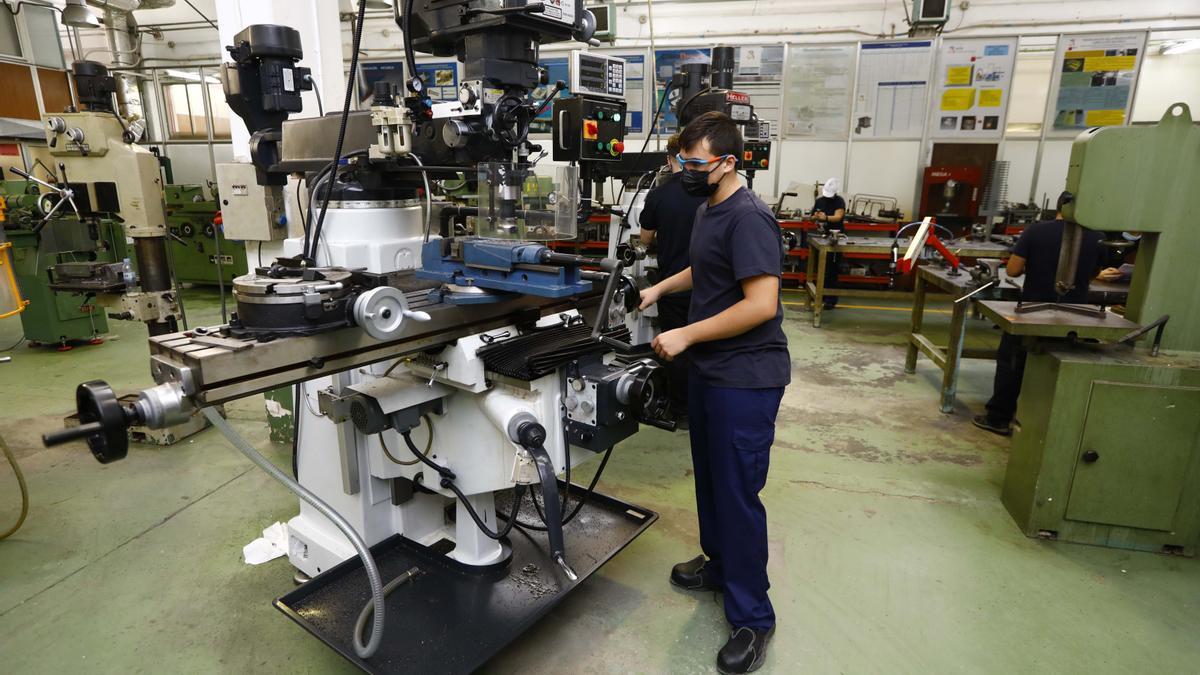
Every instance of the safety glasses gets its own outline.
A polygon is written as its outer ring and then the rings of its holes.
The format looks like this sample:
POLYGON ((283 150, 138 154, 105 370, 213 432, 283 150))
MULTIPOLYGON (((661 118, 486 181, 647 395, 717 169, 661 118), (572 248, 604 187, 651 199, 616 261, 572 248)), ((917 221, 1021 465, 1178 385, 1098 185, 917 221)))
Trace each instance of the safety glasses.
POLYGON ((675 158, 681 167, 693 169, 697 169, 712 163, 720 162, 735 155, 730 154, 724 155, 711 160, 706 160, 695 158, 684 158, 682 154, 676 153, 675 158))

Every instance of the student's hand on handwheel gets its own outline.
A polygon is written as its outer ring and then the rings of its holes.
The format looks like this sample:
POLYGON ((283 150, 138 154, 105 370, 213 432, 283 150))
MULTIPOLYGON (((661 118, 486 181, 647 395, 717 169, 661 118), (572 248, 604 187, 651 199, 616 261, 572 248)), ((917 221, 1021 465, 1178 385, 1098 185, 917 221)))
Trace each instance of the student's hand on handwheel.
POLYGON ((656 285, 642 290, 640 292, 640 298, 639 311, 644 311, 656 303, 661 297, 656 285))
POLYGON ((656 354, 665 360, 670 361, 690 347, 690 342, 685 329, 681 328, 664 332, 654 338, 652 342, 652 346, 656 354))
POLYGON ((1123 276, 1120 270, 1112 267, 1104 268, 1098 275, 1097 278, 1102 281, 1111 282, 1119 281, 1123 276))

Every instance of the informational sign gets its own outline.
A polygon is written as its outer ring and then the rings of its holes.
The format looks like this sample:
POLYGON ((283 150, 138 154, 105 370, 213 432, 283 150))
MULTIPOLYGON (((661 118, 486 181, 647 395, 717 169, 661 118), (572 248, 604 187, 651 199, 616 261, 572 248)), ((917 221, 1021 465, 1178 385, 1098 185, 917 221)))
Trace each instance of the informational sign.
POLYGON ((935 71, 935 83, 930 135, 934 137, 979 138, 1000 138, 1004 131, 1008 101, 1014 73, 1017 37, 946 40, 942 42, 935 71))
POLYGON ((1107 34, 1065 35, 1060 37, 1056 54, 1054 107, 1051 114, 1053 130, 1076 131, 1091 127, 1124 125, 1129 115, 1133 92, 1144 54, 1147 36, 1145 32, 1107 34))
MULTIPOLYGON (((671 102, 662 103, 662 99, 666 86, 678 68, 689 63, 711 63, 711 48, 696 48, 694 49, 673 49, 655 50, 655 65, 656 94, 654 102, 656 111, 660 105, 662 109, 656 131, 663 134, 675 133, 678 129, 678 121, 676 115, 671 109, 671 102)), ((678 92, 674 92, 670 95, 673 100, 678 96, 678 92)), ((655 111, 650 111, 651 116, 655 111)))
POLYGON ((642 134, 645 130, 645 122, 644 118, 645 110, 646 70, 646 57, 644 53, 635 54, 623 53, 617 53, 613 54, 626 60, 625 75, 626 73, 627 133, 632 134, 642 134))
POLYGON ((455 100, 458 95, 458 65, 457 61, 437 62, 418 62, 416 64, 417 73, 421 78, 432 100, 438 101, 455 100))
POLYGON ((814 138, 845 138, 847 133, 847 120, 850 115, 850 94, 856 49, 856 45, 789 45, 783 104, 784 110, 784 134, 789 137, 814 138))
POLYGON ((734 78, 735 82, 780 82, 782 78, 784 57, 784 45, 756 45, 739 47, 735 50, 735 61, 734 78))
MULTIPOLYGON (((454 61, 436 62, 422 62, 418 61, 416 65, 418 74, 421 78, 432 100, 437 101, 452 100, 457 97, 458 81, 458 63, 454 61)), ((404 92, 404 61, 361 62, 359 69, 360 100, 365 100, 371 96, 375 82, 387 80, 394 83, 404 92)))
POLYGON ((929 73, 933 54, 932 43, 929 39, 862 43, 860 51, 857 84, 855 88, 851 125, 854 138, 916 138, 921 137, 926 116, 926 101, 929 85, 929 73))

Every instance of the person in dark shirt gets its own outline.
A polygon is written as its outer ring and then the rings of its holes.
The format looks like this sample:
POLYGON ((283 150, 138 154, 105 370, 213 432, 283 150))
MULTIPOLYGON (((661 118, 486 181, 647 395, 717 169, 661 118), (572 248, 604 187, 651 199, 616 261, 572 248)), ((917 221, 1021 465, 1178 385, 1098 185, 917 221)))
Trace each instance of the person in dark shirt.
MULTIPOLYGON (((826 230, 844 231, 845 200, 838 194, 840 187, 840 180, 835 177, 831 177, 822 185, 821 196, 816 199, 813 208, 813 217, 816 222, 824 225, 826 230)), ((836 288, 838 281, 838 272, 841 261, 841 254, 830 254, 827 259, 827 265, 825 275, 825 289, 836 288)), ((824 298, 823 309, 833 309, 838 304, 839 296, 826 294, 824 298)))
POLYGON ((670 582, 690 590, 722 590, 726 617, 734 629, 716 659, 722 673, 746 673, 761 667, 776 618, 768 595, 766 510, 758 495, 765 485, 777 414, 790 374, 790 358, 782 324, 781 282, 782 252, 780 228, 770 209, 739 183, 736 168, 743 144, 741 131, 729 116, 709 111, 685 126, 680 138, 681 186, 692 195, 707 197, 694 223, 688 268, 642 292, 643 310, 664 297, 689 288, 692 292, 688 325, 658 335, 652 343, 656 353, 668 360, 690 353, 689 424, 702 555, 673 567, 670 582))
MULTIPOLYGON (((688 251, 697 210, 705 203, 707 197, 690 195, 683 189, 680 179, 681 168, 676 159, 679 149, 679 135, 670 136, 667 145, 667 160, 672 172, 648 194, 639 217, 641 241, 648 246, 657 241, 657 262, 661 280, 668 278, 690 267, 688 251)), ((687 324, 691 291, 682 291, 662 297, 657 303, 659 332, 665 332, 683 327, 687 324)), ((682 354, 668 364, 671 380, 671 414, 677 419, 686 419, 687 410, 688 354, 682 354)))
MULTIPOLYGON (((1022 232, 1007 263, 1007 271, 1010 277, 1025 276, 1021 297, 1025 302, 1053 302, 1076 303, 1086 302, 1090 279, 1097 269, 1100 256, 1101 233, 1085 230, 1080 250, 1074 288, 1061 299, 1055 289, 1055 283, 1064 229, 1061 211, 1070 198, 1069 193, 1063 193, 1058 200, 1056 219, 1032 224, 1022 232)), ((973 418, 973 423, 982 429, 1005 436, 1011 435, 1013 421, 1021 388, 1027 355, 1020 338, 1005 332, 1001 336, 994 379, 993 395, 986 404, 986 413, 973 418)))

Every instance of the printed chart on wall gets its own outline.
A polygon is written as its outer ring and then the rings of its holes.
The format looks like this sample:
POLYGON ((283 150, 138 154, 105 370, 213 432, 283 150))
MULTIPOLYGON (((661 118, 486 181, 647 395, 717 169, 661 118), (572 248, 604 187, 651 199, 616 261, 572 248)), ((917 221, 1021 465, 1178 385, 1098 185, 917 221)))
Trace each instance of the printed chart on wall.
POLYGON ((933 137, 978 137, 999 138, 1003 134, 1009 95, 1014 72, 1017 37, 950 40, 943 41, 939 54, 931 131, 933 137))
POLYGON ((921 136, 926 115, 926 99, 930 66, 932 59, 932 42, 927 40, 863 43, 861 47, 852 121, 854 137, 897 138, 915 138, 921 136))
MULTIPOLYGON (((671 79, 677 69, 688 63, 711 63, 711 50, 707 48, 701 49, 675 49, 655 50, 655 61, 656 69, 655 78, 657 86, 654 104, 657 108, 661 103, 666 85, 671 79)), ((676 115, 671 109, 671 102, 663 103, 657 131, 663 134, 669 134, 678 131, 678 121, 676 115)), ((677 92, 671 92, 671 99, 677 98, 677 92)))
POLYGON ((626 101, 627 105, 626 126, 627 134, 640 134, 644 132, 645 90, 646 75, 645 68, 646 54, 637 54, 614 52, 608 52, 613 56, 624 59, 626 63, 625 71, 626 81, 626 101))
POLYGON ((1091 127, 1124 125, 1128 116, 1134 86, 1145 49, 1146 32, 1066 36, 1060 38, 1056 60, 1058 85, 1053 112, 1053 129, 1058 130, 1079 130, 1091 127))
POLYGON ((783 68, 784 54, 784 45, 753 45, 740 47, 735 52, 734 80, 738 83, 757 82, 781 82, 783 68))
POLYGON ((785 134, 790 137, 819 138, 845 138, 850 110, 850 91, 856 45, 803 46, 791 45, 788 51, 787 76, 784 103, 785 134))

